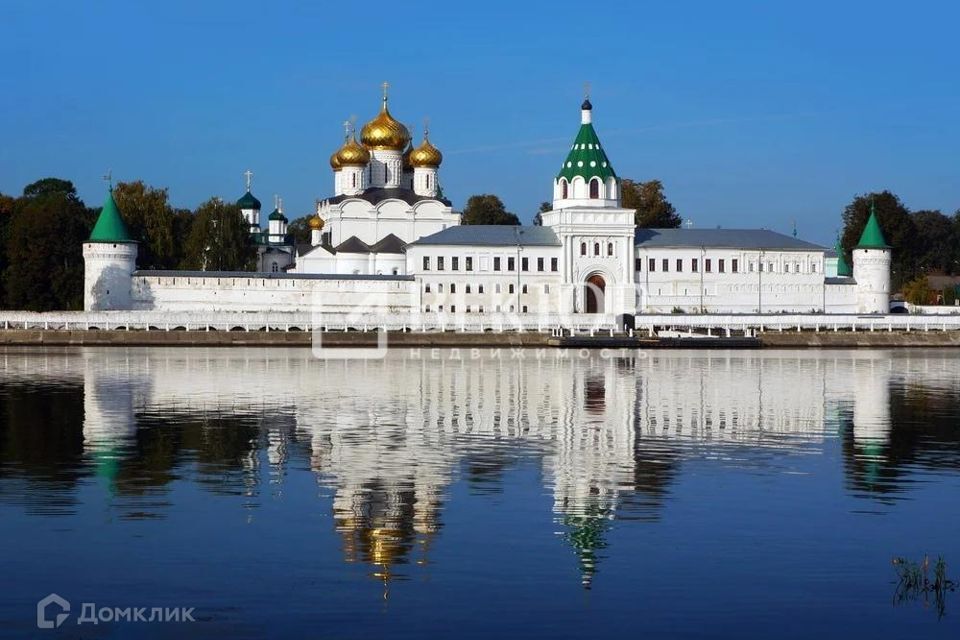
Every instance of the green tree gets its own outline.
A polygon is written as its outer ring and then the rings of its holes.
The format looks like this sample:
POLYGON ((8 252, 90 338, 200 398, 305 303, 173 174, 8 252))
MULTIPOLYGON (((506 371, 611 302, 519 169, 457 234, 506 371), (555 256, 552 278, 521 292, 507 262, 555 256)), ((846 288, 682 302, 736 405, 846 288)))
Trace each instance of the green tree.
POLYGON ((624 208, 635 210, 635 224, 641 228, 679 228, 682 222, 674 207, 665 196, 662 182, 658 180, 652 180, 644 182, 638 182, 628 179, 621 179, 621 201, 624 208))
POLYGON ((472 195, 468 200, 462 214, 462 224, 467 225, 519 225, 520 221, 516 215, 508 211, 498 196, 490 194, 472 195))
POLYGON ((82 244, 88 237, 94 221, 93 215, 76 196, 76 190, 69 181, 49 178, 27 185, 23 196, 14 203, 6 234, 6 250, 7 264, 4 271, 5 297, 7 305, 11 308, 41 311, 82 308, 83 296, 83 267, 82 244))
POLYGON ((905 284, 903 290, 906 301, 916 305, 924 305, 928 303, 930 295, 930 290, 928 280, 926 276, 918 276, 905 284))
POLYGON ((916 230, 914 245, 916 249, 915 262, 918 273, 923 274, 938 272, 949 274, 953 273, 956 255, 955 244, 956 238, 952 220, 938 210, 924 210, 913 212, 912 217, 916 230))
POLYGON ((10 221, 12 219, 16 202, 15 198, 0 193, 0 305, 6 299, 5 292, 5 280, 2 276, 5 271, 8 264, 6 252, 8 232, 10 221))
POLYGON ((544 201, 540 203, 539 208, 537 213, 534 217, 532 223, 535 226, 542 226, 542 213, 552 211, 552 203, 548 201, 544 201))
POLYGON ((219 198, 212 198, 199 206, 194 216, 185 248, 184 267, 190 269, 217 271, 238 271, 251 270, 255 267, 256 251, 248 230, 248 224, 236 204, 226 204, 219 198))
POLYGON ((908 210, 896 195, 888 191, 883 191, 856 196, 852 202, 847 205, 842 215, 844 226, 841 242, 846 251, 851 251, 858 243, 869 216, 871 203, 875 205, 878 221, 887 243, 892 247, 891 285, 897 290, 916 275, 916 226, 908 210))
POLYGON ((182 243, 184 239, 175 236, 174 212, 168 201, 168 191, 164 188, 153 188, 139 180, 132 182, 118 182, 114 189, 114 198, 133 238, 139 241, 137 262, 141 268, 152 269, 174 269, 177 264, 177 245, 182 243))
POLYGON ((295 219, 288 224, 287 229, 288 235, 292 236, 295 245, 302 244, 309 244, 311 237, 311 231, 309 227, 309 221, 313 214, 309 214, 295 219))

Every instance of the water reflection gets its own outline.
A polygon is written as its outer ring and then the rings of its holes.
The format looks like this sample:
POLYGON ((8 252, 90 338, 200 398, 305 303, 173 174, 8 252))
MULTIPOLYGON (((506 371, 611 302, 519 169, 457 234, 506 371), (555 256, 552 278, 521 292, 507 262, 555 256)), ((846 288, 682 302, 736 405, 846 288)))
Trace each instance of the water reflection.
POLYGON ((671 487, 691 464, 711 464, 763 473, 790 472, 795 456, 821 455, 827 441, 839 441, 845 478, 851 492, 880 506, 905 495, 919 470, 960 468, 960 435, 954 426, 960 391, 960 358, 936 352, 655 352, 612 358, 559 358, 556 351, 516 358, 509 352, 463 360, 396 352, 384 361, 320 362, 303 350, 214 349, 92 349, 4 350, 0 356, 0 501, 21 506, 28 514, 73 514, 79 509, 78 488, 93 483, 103 488, 102 499, 121 519, 163 518, 174 503, 174 484, 184 480, 214 495, 237 497, 251 520, 265 500, 283 500, 293 474, 311 473, 320 487, 318 508, 330 506, 344 561, 363 565, 383 583, 409 575, 411 565, 429 565, 452 484, 462 479, 475 495, 503 492, 506 472, 534 460, 550 497, 555 528, 574 554, 583 586, 590 588, 603 560, 612 523, 617 520, 657 521, 671 497, 671 487))

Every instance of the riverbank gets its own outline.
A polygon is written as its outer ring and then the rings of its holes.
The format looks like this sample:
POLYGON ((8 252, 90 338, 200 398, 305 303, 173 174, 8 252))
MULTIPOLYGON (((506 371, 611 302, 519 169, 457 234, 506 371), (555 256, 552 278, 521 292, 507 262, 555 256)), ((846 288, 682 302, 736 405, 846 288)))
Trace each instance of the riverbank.
MULTIPOLYGON (((803 348, 960 347, 960 331, 925 331, 885 331, 869 332, 833 331, 773 331, 759 332, 754 340, 714 338, 664 339, 618 335, 612 337, 606 332, 595 337, 584 335, 559 340, 549 332, 486 332, 482 333, 440 332, 388 332, 386 345, 393 348, 442 347, 476 348, 516 347, 527 348, 717 348, 803 348)), ((159 346, 208 347, 212 346, 309 347, 313 346, 313 334, 302 331, 167 331, 0 329, 0 346, 159 346)), ((323 347, 376 347, 378 334, 374 332, 323 332, 322 341, 323 347)))

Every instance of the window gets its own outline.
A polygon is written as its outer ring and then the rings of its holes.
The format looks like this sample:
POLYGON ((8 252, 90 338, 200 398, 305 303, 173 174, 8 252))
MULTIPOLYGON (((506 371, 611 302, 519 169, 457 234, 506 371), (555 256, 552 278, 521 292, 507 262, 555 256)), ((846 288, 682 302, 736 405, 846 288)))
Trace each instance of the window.
POLYGON ((692 259, 691 260, 691 270, 695 273, 699 271, 699 260, 696 258, 692 259))
POLYGON ((738 259, 732 259, 731 262, 731 272, 733 273, 737 273, 738 271, 738 259))
POLYGON ((451 305, 450 307, 450 311, 451 313, 455 313, 456 311, 456 307, 455 305, 451 305))
POLYGON ((450 286, 450 293, 452 294, 456 293, 456 285, 455 283, 451 283, 450 286))
POLYGON ((430 311, 430 305, 428 304, 429 305, 425 305, 424 310, 429 313, 430 311))
POLYGON ((523 305, 522 308, 522 313, 526 313, 528 312, 528 308, 527 305, 523 305))
POLYGON ((639 272, 640 271, 642 270, 642 259, 640 258, 635 258, 635 270, 639 272))
POLYGON ((608 243, 607 246, 607 256, 613 256, 614 254, 614 247, 613 243, 608 243))
POLYGON ((515 261, 515 257, 508 257, 507 264, 507 270, 510 271, 514 271, 516 267, 515 261))
POLYGON ((452 257, 451 260, 451 268, 454 272, 455 271, 459 270, 459 258, 457 257, 452 257))
POLYGON ((649 258, 648 261, 648 271, 651 272, 655 272, 656 270, 656 262, 654 258, 649 258))
POLYGON ((705 271, 705 272, 710 273, 712 270, 712 260, 710 259, 705 259, 704 263, 705 271))
POLYGON ((540 272, 544 271, 544 258, 540 257, 542 258, 537 258, 537 271, 540 272))
POLYGON ((764 271, 764 263, 760 262, 759 265, 759 271, 762 272, 764 271))
POLYGON ((466 294, 470 294, 471 292, 471 285, 467 284, 465 286, 465 292, 466 294))
POLYGON ((469 256, 465 258, 465 270, 468 271, 472 271, 473 269, 473 258, 469 256))
POLYGON ((558 270, 558 258, 551 258, 551 271, 553 272, 557 272, 558 270))
POLYGON ((479 305, 478 308, 478 313, 484 313, 484 309, 483 305, 479 305))
POLYGON ((513 284, 509 284, 508 287, 508 292, 509 294, 513 294, 515 292, 515 288, 513 284))
POLYGON ((599 198, 599 180, 595 179, 590 181, 589 196, 591 199, 595 199, 599 198))
POLYGON ((496 285, 495 283, 495 293, 501 293, 501 286, 498 282, 496 285))
POLYGON ((593 255, 595 256, 599 256, 600 254, 600 247, 599 243, 594 243, 593 250, 593 255))
POLYGON ((751 262, 749 263, 749 267, 748 269, 750 273, 754 272, 755 267, 755 263, 751 262))
POLYGON ((437 259, 437 270, 439 271, 443 271, 444 269, 444 257, 440 255, 437 259))
POLYGON ((768 271, 770 272, 774 272, 774 264, 773 262, 769 262, 768 265, 768 271))
POLYGON ((484 292, 484 288, 483 284, 479 284, 477 288, 477 293, 479 294, 483 294, 484 292))
POLYGON ((471 307, 470 305, 466 305, 466 313, 470 313, 471 311, 471 307))
POLYGON ((277 262, 273 262, 271 266, 271 271, 274 272, 278 272, 279 270, 279 266, 277 262))
POLYGON ((437 291, 438 293, 442 293, 443 291, 443 283, 438 283, 437 286, 437 291))
POLYGON ((668 272, 669 270, 669 260, 665 258, 663 259, 662 260, 662 271, 664 272, 668 272))
POLYGON ((683 260, 679 258, 677 259, 676 260, 676 266, 675 270, 678 272, 682 272, 683 270, 683 260))
POLYGON ((818 266, 817 263, 813 262, 815 263, 811 263, 811 267, 812 273, 817 273, 818 266))
POLYGON ((430 270, 430 257, 428 256, 424 256, 423 259, 423 270, 430 270))
POLYGON ((494 257, 493 262, 493 270, 496 271, 500 271, 501 269, 501 258, 499 257, 494 257))
POLYGON ((431 288, 429 283, 425 283, 424 286, 424 293, 429 293, 431 292, 431 288))
POLYGON ((580 246, 580 255, 582 256, 586 256, 587 254, 587 246, 585 242, 582 242, 580 246))
POLYGON ((357 176, 355 172, 353 172, 351 173, 352 183, 352 187, 356 188, 356 180, 357 176))
POLYGON ((723 259, 719 259, 718 262, 718 270, 721 274, 725 272, 725 260, 723 259))
POLYGON ((784 268, 785 273, 790 273, 790 265, 789 263, 785 263, 784 268))
POLYGON ((522 259, 521 257, 521 270, 524 271, 529 271, 529 260, 527 257, 523 257, 522 259))
POLYGON ((523 284, 521 288, 521 294, 527 294, 528 292, 528 286, 527 284, 523 284))
POLYGON ((544 294, 549 294, 550 290, 549 284, 544 284, 543 291, 544 294))
POLYGON ((561 179, 561 197, 565 200, 568 196, 568 184, 566 180, 565 179, 561 179))

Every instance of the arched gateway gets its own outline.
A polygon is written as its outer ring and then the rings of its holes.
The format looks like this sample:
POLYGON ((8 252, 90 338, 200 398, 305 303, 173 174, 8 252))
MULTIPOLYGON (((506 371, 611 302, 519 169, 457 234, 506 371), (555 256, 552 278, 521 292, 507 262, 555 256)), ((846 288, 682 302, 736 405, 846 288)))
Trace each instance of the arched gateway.
POLYGON ((585 313, 603 313, 605 310, 605 280, 600 274, 593 274, 587 278, 584 287, 585 313))

